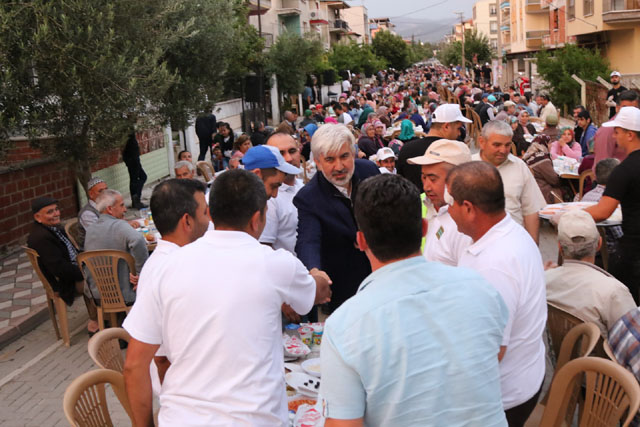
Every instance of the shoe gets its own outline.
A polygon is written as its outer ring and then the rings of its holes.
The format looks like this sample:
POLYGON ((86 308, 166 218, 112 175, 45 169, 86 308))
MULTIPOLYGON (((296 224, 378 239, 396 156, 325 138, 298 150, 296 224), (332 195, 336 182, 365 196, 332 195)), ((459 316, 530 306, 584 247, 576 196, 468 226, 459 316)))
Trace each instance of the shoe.
POLYGON ((142 209, 147 208, 148 206, 142 203, 139 196, 135 196, 133 197, 132 198, 132 208, 139 210, 142 209))

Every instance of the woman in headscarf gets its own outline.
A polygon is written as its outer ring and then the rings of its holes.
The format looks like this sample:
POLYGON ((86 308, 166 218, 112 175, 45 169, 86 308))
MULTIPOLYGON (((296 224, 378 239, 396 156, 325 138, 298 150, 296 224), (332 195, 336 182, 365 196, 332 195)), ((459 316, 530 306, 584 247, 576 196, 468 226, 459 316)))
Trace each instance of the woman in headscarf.
POLYGON ((361 128, 363 124, 367 122, 368 120, 369 114, 374 113, 374 111, 372 107, 368 104, 363 108, 363 110, 359 118, 357 125, 358 128, 361 128))
POLYGON ((301 154, 304 158, 308 160, 310 158, 311 140, 318 127, 316 124, 311 123, 306 125, 303 129, 301 133, 302 139, 302 145, 301 154))
POLYGON ((534 138, 531 144, 525 153, 523 159, 532 172, 537 183, 547 203, 557 203, 563 201, 563 195, 560 178, 554 169, 548 146, 551 138, 546 135, 542 134, 534 138))
POLYGON ((384 137, 386 133, 386 126, 379 120, 377 120, 373 122, 373 126, 375 130, 374 139, 374 143, 375 141, 377 148, 381 148, 387 145, 385 140, 384 137))
POLYGON ((357 142, 358 148, 365 154, 367 158, 377 153, 378 148, 374 140, 375 134, 375 129, 373 124, 369 123, 365 123, 362 127, 362 134, 357 142))
POLYGON ((391 122, 389 117, 388 108, 389 107, 384 106, 382 106, 378 108, 376 112, 378 120, 380 121, 387 127, 391 126, 391 122))
POLYGON ((575 140, 573 128, 565 127, 561 131, 562 133, 559 139, 553 142, 551 145, 550 151, 552 160, 556 159, 559 156, 566 156, 580 161, 582 154, 582 149, 580 144, 575 140))
POLYGON ((398 139, 404 143, 405 143, 415 138, 414 127, 413 123, 409 120, 406 119, 402 121, 401 126, 401 131, 397 138, 398 139))
POLYGON ((518 123, 513 132, 512 142, 516 145, 517 153, 519 157, 526 151, 530 143, 526 140, 527 136, 533 136, 536 134, 536 130, 534 126, 529 122, 529 114, 525 109, 518 114, 518 123))

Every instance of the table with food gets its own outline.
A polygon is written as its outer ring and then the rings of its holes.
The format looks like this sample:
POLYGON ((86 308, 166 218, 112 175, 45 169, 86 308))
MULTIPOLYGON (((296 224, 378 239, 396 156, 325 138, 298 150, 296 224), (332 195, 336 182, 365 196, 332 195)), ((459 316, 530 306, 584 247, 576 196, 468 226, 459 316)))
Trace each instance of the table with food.
POLYGON ((283 335, 283 340, 285 364, 285 375, 290 423, 292 427, 308 427, 324 425, 324 421, 321 401, 318 397, 321 379, 320 347, 325 323, 301 323, 286 325, 283 335))
POLYGON ((158 240, 162 237, 155 226, 151 212, 149 209, 140 209, 141 218, 135 219, 140 225, 140 227, 136 229, 139 232, 144 236, 147 242, 147 249, 151 252, 155 249, 158 240))
MULTIPOLYGON (((543 219, 549 220, 556 215, 574 209, 584 209, 596 204, 596 202, 566 202, 564 203, 549 204, 539 211, 539 217, 543 219)), ((598 226, 602 227, 613 226, 622 224, 622 213, 619 205, 612 215, 607 219, 596 224, 598 226)))

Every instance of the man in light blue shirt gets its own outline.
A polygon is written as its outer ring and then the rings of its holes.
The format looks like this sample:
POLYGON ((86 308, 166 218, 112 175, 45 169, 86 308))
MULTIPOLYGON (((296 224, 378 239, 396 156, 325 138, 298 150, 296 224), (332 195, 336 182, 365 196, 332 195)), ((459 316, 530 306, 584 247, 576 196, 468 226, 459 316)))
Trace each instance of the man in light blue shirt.
POLYGON ((358 292, 329 317, 325 325, 321 351, 322 367, 321 395, 324 401, 326 427, 367 425, 378 426, 507 426, 501 399, 498 354, 508 316, 507 309, 498 292, 475 272, 426 261, 420 252, 421 239, 426 231, 426 222, 422 219, 419 191, 414 185, 399 175, 385 174, 365 180, 356 195, 355 216, 358 224, 357 243, 370 260, 373 272, 360 285, 358 292))

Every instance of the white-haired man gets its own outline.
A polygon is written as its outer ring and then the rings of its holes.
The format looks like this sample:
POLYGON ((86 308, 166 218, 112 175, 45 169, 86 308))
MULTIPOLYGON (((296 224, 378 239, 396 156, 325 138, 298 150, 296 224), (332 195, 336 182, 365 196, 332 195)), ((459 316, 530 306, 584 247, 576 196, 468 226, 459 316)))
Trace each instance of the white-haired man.
POLYGON ((189 161, 184 160, 176 163, 174 167, 175 175, 177 179, 194 179, 196 171, 195 166, 189 161))
POLYGON ((510 125, 502 121, 492 120, 483 127, 481 135, 478 139, 480 151, 472 156, 472 160, 481 160, 489 163, 496 167, 500 173, 503 182, 506 201, 506 210, 516 222, 524 227, 536 243, 538 242, 539 224, 538 211, 546 206, 546 202, 530 170, 522 160, 511 154, 511 148, 513 133, 510 125))
POLYGON ((311 149, 319 172, 298 192, 293 201, 298 211, 298 236, 295 250, 298 257, 308 269, 318 268, 326 272, 333 281, 332 289, 333 297, 327 311, 332 312, 342 303, 355 294, 362 280, 372 272, 366 255, 357 248, 356 239, 357 228, 353 213, 353 203, 360 182, 369 177, 381 173, 372 161, 355 159, 355 140, 352 133, 344 124, 328 124, 321 127, 314 133, 311 144, 311 149))
MULTIPOLYGON (((146 244, 146 240, 142 234, 135 230, 123 219, 127 209, 125 205, 121 194, 117 190, 108 189, 103 191, 97 201, 97 207, 101 214, 97 222, 91 225, 87 231, 85 242, 85 250, 117 250, 129 253, 135 260, 136 275, 131 273, 125 263, 119 263, 118 268, 118 277, 125 302, 133 304, 136 295, 135 291, 138 281, 138 275, 149 256, 146 244)), ((93 280, 90 276, 88 282, 92 297, 99 300, 100 296, 93 280)))

